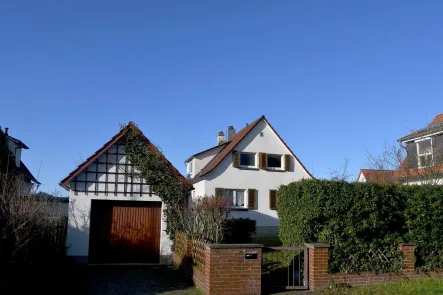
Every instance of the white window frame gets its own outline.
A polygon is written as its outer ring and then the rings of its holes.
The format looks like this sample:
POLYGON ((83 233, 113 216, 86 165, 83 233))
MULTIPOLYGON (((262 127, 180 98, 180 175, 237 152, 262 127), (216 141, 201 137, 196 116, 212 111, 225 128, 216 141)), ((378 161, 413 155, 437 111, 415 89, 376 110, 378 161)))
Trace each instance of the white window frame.
POLYGON ((256 168, 258 167, 257 163, 258 161, 257 157, 257 153, 251 152, 240 152, 240 158, 239 160, 241 169, 242 168, 256 168), (241 155, 243 154, 250 154, 254 155, 254 165, 241 165, 241 155))
POLYGON ((267 167, 266 168, 270 170, 284 170, 284 155, 280 154, 274 154, 270 153, 266 155, 267 158, 266 159, 267 167), (269 163, 268 160, 268 156, 280 156, 281 160, 281 166, 279 167, 269 167, 268 164, 269 163))
POLYGON ((248 190, 242 189, 226 189, 225 187, 225 197, 226 195, 226 191, 233 191, 233 203, 232 207, 235 208, 247 208, 247 203, 246 205, 247 199, 247 195, 246 197, 247 191, 248 190), (243 206, 239 206, 235 205, 237 201, 237 192, 239 191, 243 191, 243 206))
POLYGON ((416 141, 417 154, 418 162, 418 167, 421 168, 425 168, 430 166, 422 165, 420 158, 422 158, 420 157, 431 155, 431 167, 433 164, 433 144, 432 137, 427 137, 416 141), (420 153, 420 145, 419 143, 423 141, 430 141, 431 145, 431 151, 427 153, 420 153))

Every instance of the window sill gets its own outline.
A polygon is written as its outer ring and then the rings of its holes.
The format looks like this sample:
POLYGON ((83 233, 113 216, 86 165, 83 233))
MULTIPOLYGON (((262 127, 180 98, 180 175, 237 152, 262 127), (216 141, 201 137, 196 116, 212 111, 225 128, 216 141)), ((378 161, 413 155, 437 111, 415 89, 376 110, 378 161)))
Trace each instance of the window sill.
POLYGON ((286 172, 284 169, 280 168, 277 169, 267 168, 266 171, 273 172, 286 172))
POLYGON ((232 208, 231 211, 248 211, 248 208, 241 208, 237 207, 239 208, 235 207, 237 208, 232 208))
POLYGON ((260 169, 256 167, 244 167, 241 166, 237 169, 244 170, 248 170, 259 171, 260 169))

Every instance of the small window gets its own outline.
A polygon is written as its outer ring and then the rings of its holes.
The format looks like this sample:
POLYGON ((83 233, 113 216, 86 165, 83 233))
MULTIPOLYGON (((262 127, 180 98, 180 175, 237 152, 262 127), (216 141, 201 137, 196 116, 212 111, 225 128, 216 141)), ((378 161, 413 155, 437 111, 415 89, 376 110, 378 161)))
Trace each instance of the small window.
POLYGON ((282 168, 282 157, 283 156, 279 155, 268 154, 267 157, 267 167, 270 168, 282 168))
POLYGON ((432 165, 433 163, 433 156, 432 141, 431 139, 428 139, 420 141, 417 144, 418 154, 419 166, 422 167, 427 167, 432 165))
POLYGON ((188 174, 191 175, 192 175, 193 171, 193 167, 192 162, 189 162, 188 165, 188 174))
POLYGON ((240 166, 247 167, 255 167, 256 165, 256 159, 255 153, 241 153, 240 158, 240 166))
POLYGON ((241 208, 245 207, 245 197, 244 199, 245 191, 243 190, 225 189, 225 195, 231 202, 232 200, 233 207, 241 208))

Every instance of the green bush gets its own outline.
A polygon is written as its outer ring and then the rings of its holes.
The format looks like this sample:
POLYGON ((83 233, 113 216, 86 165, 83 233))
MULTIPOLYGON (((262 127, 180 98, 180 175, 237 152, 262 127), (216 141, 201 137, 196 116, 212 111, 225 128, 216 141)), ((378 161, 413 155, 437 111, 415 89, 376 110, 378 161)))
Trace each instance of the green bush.
POLYGON ((415 243, 417 245, 416 252, 417 266, 425 270, 443 269, 443 187, 439 186, 415 186, 408 188, 409 194, 407 205, 407 209, 405 210, 406 224, 408 231, 406 236, 408 241, 415 243))
POLYGON ((256 231, 256 221, 248 218, 234 218, 230 219, 227 219, 225 223, 223 243, 252 243, 252 237, 256 231))
POLYGON ((305 180, 280 187, 278 194, 278 213, 280 221, 280 238, 284 245, 298 245, 308 242, 323 242, 331 244, 329 271, 351 272, 372 271, 385 272, 397 270, 401 265, 401 253, 396 246, 402 242, 413 242, 417 244, 417 266, 430 269, 443 267, 443 189, 438 186, 411 186, 388 184, 352 183, 334 181, 305 180))

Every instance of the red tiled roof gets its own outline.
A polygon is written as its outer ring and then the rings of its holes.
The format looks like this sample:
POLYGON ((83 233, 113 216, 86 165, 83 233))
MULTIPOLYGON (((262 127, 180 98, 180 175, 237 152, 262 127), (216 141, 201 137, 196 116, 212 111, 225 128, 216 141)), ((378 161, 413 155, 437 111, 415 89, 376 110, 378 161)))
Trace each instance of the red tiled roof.
POLYGON ((438 114, 440 115, 437 115, 434 119, 428 126, 431 126, 435 124, 442 123, 443 123, 443 114, 438 114))
POLYGON ((396 171, 392 170, 388 170, 368 169, 361 169, 360 172, 359 177, 356 179, 359 179, 361 174, 364 176, 367 182, 389 182, 393 180, 394 179, 394 175, 396 171))
POLYGON ((267 120, 264 115, 263 115, 241 130, 237 133, 231 138, 229 143, 203 168, 201 172, 196 175, 196 177, 200 177, 210 172, 218 166, 226 156, 228 156, 230 152, 234 150, 234 149, 249 133, 261 120, 264 120, 294 157, 308 174, 310 177, 314 178, 306 168, 296 156, 289 147, 275 130, 272 126, 267 120))
POLYGON ((94 154, 88 158, 66 177, 60 182, 60 185, 66 188, 73 179, 77 176, 87 167, 99 157, 108 149, 114 144, 120 140, 126 133, 130 129, 135 129, 139 135, 141 139, 145 141, 149 150, 153 152, 160 153, 163 157, 167 166, 170 170, 177 178, 181 182, 190 189, 191 185, 187 180, 160 152, 150 141, 135 124, 131 121, 127 126, 123 128, 98 150, 94 154))

